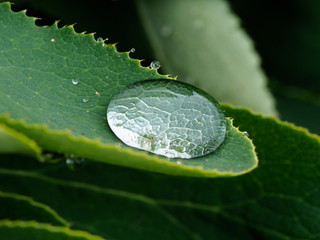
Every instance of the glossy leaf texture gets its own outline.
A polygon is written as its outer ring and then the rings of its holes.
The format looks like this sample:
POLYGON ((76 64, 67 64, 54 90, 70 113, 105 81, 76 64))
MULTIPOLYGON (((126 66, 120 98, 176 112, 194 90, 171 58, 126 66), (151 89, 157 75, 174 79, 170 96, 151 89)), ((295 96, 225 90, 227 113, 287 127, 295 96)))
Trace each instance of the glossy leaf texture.
POLYGON ((0 64, 0 121, 7 126, 17 131, 36 142, 41 149, 54 152, 71 154, 97 161, 170 174, 202 177, 233 176, 245 173, 257 167, 257 160, 252 142, 233 126, 230 119, 228 122, 226 139, 219 149, 213 154, 187 162, 177 163, 177 161, 146 153, 123 145, 108 127, 106 120, 107 105, 114 94, 127 85, 138 81, 150 79, 169 78, 160 74, 154 69, 145 68, 140 66, 140 61, 131 59, 128 52, 121 53, 117 51, 115 46, 106 44, 102 41, 96 41, 93 34, 79 34, 75 32, 72 26, 58 28, 57 24, 47 27, 37 27, 34 23, 35 19, 26 16, 24 12, 12 12, 8 3, 2 3, 0 7, 1 16, 0 21, 0 64))
POLYGON ((56 210, 67 221, 72 223, 72 229, 80 229, 110 239, 181 239, 185 240, 204 239, 312 239, 319 239, 320 203, 319 181, 320 149, 320 138, 302 129, 275 119, 254 114, 244 109, 235 109, 225 106, 226 116, 232 116, 241 129, 246 129, 254 141, 260 160, 260 167, 245 175, 233 178, 198 178, 178 177, 109 165, 91 161, 77 171, 71 171, 62 163, 55 165, 44 165, 34 160, 16 156, 3 155, 0 171, 0 187, 3 191, 31 196, 36 201, 47 205, 56 210))
POLYGON ((274 100, 266 85, 266 78, 260 66, 260 60, 254 49, 252 42, 241 28, 238 19, 230 10, 226 0, 202 0, 198 1, 188 0, 167 0, 163 1, 151 0, 136 0, 141 17, 141 22, 145 28, 157 57, 168 72, 179 75, 179 80, 188 82, 204 89, 221 101, 230 103, 236 106, 245 106, 268 115, 276 115, 274 100))

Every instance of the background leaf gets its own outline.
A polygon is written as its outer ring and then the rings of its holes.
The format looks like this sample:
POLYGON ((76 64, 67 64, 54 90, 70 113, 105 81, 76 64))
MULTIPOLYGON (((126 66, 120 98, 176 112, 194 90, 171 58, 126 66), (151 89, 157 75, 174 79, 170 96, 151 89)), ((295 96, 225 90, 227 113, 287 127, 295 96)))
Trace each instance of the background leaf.
POLYGON ((5 33, 0 36, 0 84, 1 88, 0 93, 0 113, 10 113, 10 117, 5 116, 0 119, 9 126, 25 134, 37 142, 43 149, 57 152, 74 154, 94 160, 176 175, 201 176, 213 177, 239 175, 251 170, 257 166, 257 160, 252 142, 228 122, 228 132, 225 142, 215 153, 190 161, 184 161, 177 163, 177 159, 171 160, 124 146, 108 127, 106 120, 106 111, 108 103, 113 95, 126 85, 137 81, 149 79, 169 78, 158 74, 156 70, 141 67, 139 61, 129 58, 129 53, 118 53, 114 45, 106 45, 102 42, 96 42, 92 35, 76 34, 71 26, 58 29, 56 24, 49 27, 40 28, 35 26, 33 18, 27 18, 23 12, 10 12, 8 4, 1 4, 0 32, 5 33), (25 41, 19 41, 22 35, 25 41), (233 148, 241 145, 241 148, 233 148))
POLYGON ((48 223, 56 225, 69 226, 69 224, 62 218, 51 208, 41 203, 36 202, 28 197, 16 194, 1 192, 0 190, 0 203, 1 207, 0 212, 0 219, 21 220, 36 220, 43 223, 48 223))
POLYGON ((260 67, 260 61, 253 49, 251 41, 240 28, 238 20, 231 12, 226 2, 222 0, 184 1, 180 0, 168 1, 151 1, 137 0, 138 6, 144 26, 152 44, 156 56, 162 63, 167 72, 179 75, 179 79, 199 86, 209 92, 219 100, 238 106, 245 106, 268 115, 275 115, 274 101, 266 86, 266 79, 260 67))
POLYGON ((319 134, 320 130, 318 122, 320 110, 320 73, 318 65, 318 60, 320 56, 320 49, 318 45, 320 38, 319 25, 320 27, 320 9, 319 1, 287 0, 275 3, 276 2, 265 0, 260 1, 248 0, 229 0, 230 4, 233 9, 241 19, 242 25, 254 41, 257 49, 263 60, 262 65, 270 81, 270 87, 276 99, 278 112, 279 111, 281 119, 292 122, 298 125, 303 126, 315 133, 319 134))
POLYGON ((67 229, 69 228, 52 226, 47 224, 39 223, 32 221, 11 221, 5 220, 0 222, 0 232, 1 236, 7 239, 22 240, 26 239, 41 240, 45 239, 50 240, 57 240, 55 239, 64 240, 103 240, 102 238, 88 234, 88 233, 80 231, 74 231, 67 229))
POLYGON ((191 239, 235 239, 240 237, 244 239, 317 239, 319 235, 319 196, 318 185, 320 176, 318 170, 320 162, 320 138, 303 129, 295 127, 291 124, 280 122, 272 118, 263 117, 242 109, 233 109, 225 106, 226 114, 235 118, 237 124, 248 131, 254 142, 261 162, 260 167, 248 174, 234 178, 221 178, 214 179, 175 177, 109 165, 91 161, 77 171, 70 171, 64 164, 46 165, 19 157, 5 157, 0 170, 0 187, 6 191, 29 195, 55 209, 68 221, 73 222, 74 229, 82 229, 108 238, 125 239, 191 239), (42 194, 45 188, 47 194, 42 194))

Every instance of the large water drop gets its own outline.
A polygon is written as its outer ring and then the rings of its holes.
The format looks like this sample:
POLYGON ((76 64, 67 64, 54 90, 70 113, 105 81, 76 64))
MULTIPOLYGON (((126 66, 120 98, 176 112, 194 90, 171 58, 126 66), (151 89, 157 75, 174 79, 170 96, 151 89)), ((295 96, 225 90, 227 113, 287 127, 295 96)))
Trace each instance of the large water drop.
POLYGON ((205 92, 189 84, 177 81, 169 80, 146 80, 129 85, 119 93, 113 97, 109 104, 107 112, 107 118, 109 126, 118 138, 127 145, 171 158, 192 158, 202 156, 215 151, 224 140, 226 132, 226 121, 220 106, 215 99, 205 92))

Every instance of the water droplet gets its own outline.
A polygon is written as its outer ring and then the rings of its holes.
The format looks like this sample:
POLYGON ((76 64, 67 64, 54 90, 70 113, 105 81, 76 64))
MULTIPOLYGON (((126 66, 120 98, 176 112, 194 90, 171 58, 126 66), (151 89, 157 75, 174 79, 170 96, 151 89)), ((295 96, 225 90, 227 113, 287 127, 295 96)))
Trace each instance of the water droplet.
POLYGON ((95 94, 96 95, 100 95, 100 92, 96 91, 95 94))
POLYGON ((99 43, 104 42, 104 39, 102 37, 98 37, 100 38, 97 38, 97 42, 99 43))
POLYGON ((77 79, 72 79, 72 84, 77 85, 79 82, 77 79))
POLYGON ((74 156, 70 155, 66 155, 66 163, 69 168, 73 170, 76 170, 84 166, 85 162, 85 159, 83 158, 77 158, 74 156))
POLYGON ((110 77, 108 76, 104 77, 107 79, 110 77))
POLYGON ((135 48, 131 48, 130 52, 133 53, 136 51, 135 48))
POLYGON ((159 61, 152 61, 150 65, 150 68, 153 69, 158 69, 162 66, 161 65, 159 61))
POLYGON ((89 101, 89 99, 88 98, 84 98, 81 100, 85 103, 89 101))
POLYGON ((226 121, 220 106, 215 99, 205 92, 189 84, 177 81, 176 80, 147 80, 135 83, 126 87, 119 93, 113 97, 108 106, 107 115, 108 124, 117 137, 127 145, 171 158, 192 158, 202 156, 215 151, 224 140, 226 132, 226 121))
POLYGON ((249 138, 250 136, 248 132, 244 131, 243 134, 247 137, 249 138))
POLYGON ((49 41, 53 42, 57 41, 53 38, 49 41))

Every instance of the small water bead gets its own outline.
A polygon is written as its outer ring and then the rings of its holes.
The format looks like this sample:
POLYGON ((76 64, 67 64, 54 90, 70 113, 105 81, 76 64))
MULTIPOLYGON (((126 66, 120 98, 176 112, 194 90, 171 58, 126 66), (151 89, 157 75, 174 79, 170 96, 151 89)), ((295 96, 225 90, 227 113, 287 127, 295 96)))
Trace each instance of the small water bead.
POLYGON ((189 84, 177 81, 159 79, 161 80, 146 80, 129 85, 111 99, 107 112, 107 120, 110 127, 117 137, 127 145, 171 158, 192 158, 202 156, 215 151, 224 140, 226 132, 226 121, 219 104, 207 93, 189 84))
POLYGON ((77 79, 72 79, 72 84, 77 85, 79 82, 77 79))
POLYGON ((100 38, 97 38, 97 42, 99 43, 104 42, 104 39, 102 37, 98 37, 100 38))
POLYGON ((76 170, 84 166, 85 162, 85 159, 83 158, 79 158, 73 157, 71 156, 70 158, 70 156, 66 158, 66 163, 69 168, 73 170, 76 170))
POLYGON ((130 52, 133 53, 136 51, 135 48, 131 48, 130 52))
POLYGON ((88 98, 84 98, 81 100, 85 103, 89 101, 89 99, 88 98))
POLYGON ((250 136, 248 132, 244 131, 243 134, 247 137, 249 138, 250 136))
POLYGON ((57 41, 53 38, 49 41, 53 42, 57 41))
POLYGON ((159 61, 152 61, 150 65, 150 68, 153 69, 158 69, 162 66, 161 65, 159 61))

